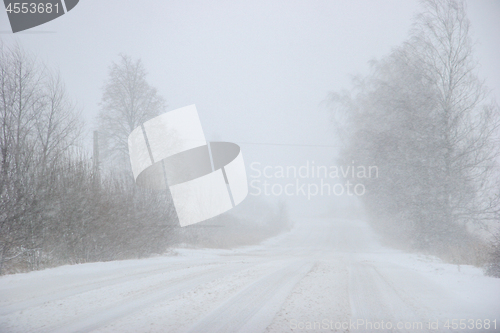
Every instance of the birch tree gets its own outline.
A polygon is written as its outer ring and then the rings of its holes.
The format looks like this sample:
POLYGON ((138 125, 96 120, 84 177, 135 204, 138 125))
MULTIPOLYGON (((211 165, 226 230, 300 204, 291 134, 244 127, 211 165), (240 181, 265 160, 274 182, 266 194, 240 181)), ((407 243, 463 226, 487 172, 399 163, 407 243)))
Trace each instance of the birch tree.
POLYGON ((352 91, 331 95, 337 106, 336 113, 343 116, 347 141, 343 156, 345 163, 355 160, 358 164, 377 165, 381 171, 381 178, 367 180, 367 194, 363 199, 371 214, 385 232, 418 249, 442 253, 451 252, 460 247, 467 251, 475 239, 474 232, 498 222, 498 151, 499 107, 488 99, 488 91, 477 75, 477 63, 474 57, 469 22, 466 16, 465 3, 458 0, 422 1, 423 11, 416 18, 408 40, 381 60, 372 62, 372 74, 357 80, 352 91))
POLYGON ((130 162, 128 156, 128 136, 133 130, 144 122, 162 113, 165 108, 165 100, 158 94, 156 89, 148 84, 146 80, 147 73, 140 59, 135 60, 126 55, 120 55, 120 61, 111 65, 109 69, 108 78, 105 84, 101 102, 101 107, 98 118, 98 123, 102 154, 105 162, 113 162, 128 170, 130 162))

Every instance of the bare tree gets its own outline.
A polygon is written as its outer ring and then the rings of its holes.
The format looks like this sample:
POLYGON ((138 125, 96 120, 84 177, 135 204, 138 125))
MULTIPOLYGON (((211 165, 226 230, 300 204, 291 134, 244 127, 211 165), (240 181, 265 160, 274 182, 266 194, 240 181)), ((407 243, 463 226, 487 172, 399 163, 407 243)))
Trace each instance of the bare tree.
POLYGON ((81 120, 80 113, 75 110, 75 107, 68 98, 60 76, 57 74, 48 73, 47 76, 42 97, 39 102, 39 106, 35 116, 35 129, 37 137, 37 141, 40 146, 41 159, 40 164, 43 166, 49 166, 57 161, 65 151, 76 144, 82 134, 83 124, 81 120))
POLYGON ((117 162, 128 170, 129 163, 128 154, 128 136, 135 128, 164 111, 165 103, 164 99, 158 95, 156 89, 150 86, 146 80, 146 71, 140 59, 134 60, 126 55, 120 55, 120 62, 112 64, 109 69, 109 76, 104 88, 98 122, 101 148, 103 152, 101 155, 109 161, 117 162))
POLYGON ((46 227, 44 213, 50 205, 47 202, 55 199, 50 197, 56 164, 62 160, 79 137, 82 126, 78 115, 69 101, 59 78, 51 73, 18 45, 7 47, 0 44, 0 206, 0 269, 4 262, 21 255, 25 257, 29 264, 34 265, 41 255, 46 227))
POLYGON ((482 81, 477 78, 477 63, 473 56, 473 44, 469 35, 470 23, 466 16, 465 2, 452 0, 442 1, 428 0, 423 2, 425 10, 417 19, 410 44, 423 65, 423 72, 428 82, 432 83, 436 96, 437 103, 435 107, 434 114, 439 136, 436 148, 442 152, 440 164, 442 194, 439 201, 443 208, 442 222, 446 225, 457 223, 464 225, 470 222, 477 223, 483 220, 492 220, 494 210, 489 210, 491 194, 492 177, 495 171, 495 163, 499 153, 496 134, 500 125, 499 120, 498 107, 493 103, 485 104, 488 92, 482 81))
POLYGON ((5 262, 23 253, 23 242, 27 212, 26 208, 31 206, 33 195, 26 189, 33 184, 28 176, 34 165, 34 158, 36 143, 33 138, 34 113, 31 111, 37 107, 39 92, 38 84, 41 80, 41 76, 30 57, 23 53, 19 46, 7 48, 0 44, 0 59, 1 129, 0 148, 1 152, 0 197, 0 271, 5 262))
MULTIPOLYGON (((0 43, 0 273, 31 270, 61 264, 139 257, 164 251, 172 238, 165 221, 172 220, 171 212, 165 206, 171 207, 164 195, 141 190, 131 186, 122 174, 110 175, 96 186, 90 160, 78 146, 83 126, 79 113, 68 97, 61 79, 18 45, 7 47, 0 43)), ((125 65, 133 68, 121 74, 131 76, 130 89, 137 88, 129 98, 138 118, 132 120, 132 127, 159 111, 158 107, 164 102, 144 82, 144 71, 140 64, 124 60, 125 65)), ((121 90, 108 87, 108 93, 121 90)), ((120 84, 118 73, 113 82, 120 84)), ((126 140, 128 134, 125 130, 123 136, 126 140)))
POLYGON ((381 171, 381 178, 368 180, 367 195, 363 198, 368 209, 386 228, 387 234, 392 234, 420 249, 443 253, 461 247, 466 252, 474 238, 470 231, 486 226, 498 220, 497 160, 499 155, 498 132, 500 125, 499 107, 494 103, 486 101, 488 90, 477 76, 472 42, 469 35, 469 22, 466 17, 464 2, 457 0, 436 1, 428 0, 422 2, 424 10, 416 19, 408 41, 382 60, 372 62, 372 75, 356 81, 354 91, 332 96, 344 121, 347 146, 343 154, 345 162, 353 160, 360 164, 377 165, 381 171))

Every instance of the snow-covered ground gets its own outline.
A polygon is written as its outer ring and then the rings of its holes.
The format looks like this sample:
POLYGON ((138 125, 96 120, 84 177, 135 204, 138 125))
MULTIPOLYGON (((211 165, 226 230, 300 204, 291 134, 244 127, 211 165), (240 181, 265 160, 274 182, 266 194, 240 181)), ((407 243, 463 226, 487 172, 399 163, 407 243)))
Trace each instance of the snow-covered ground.
POLYGON ((232 250, 177 249, 175 255, 144 259, 66 266, 35 272, 0 277, 0 332, 308 332, 315 331, 362 332, 422 332, 449 331, 500 332, 500 280, 483 276, 482 271, 474 267, 445 264, 432 257, 406 253, 382 247, 368 226, 360 220, 324 219, 299 220, 291 232, 266 241, 260 245, 232 250))

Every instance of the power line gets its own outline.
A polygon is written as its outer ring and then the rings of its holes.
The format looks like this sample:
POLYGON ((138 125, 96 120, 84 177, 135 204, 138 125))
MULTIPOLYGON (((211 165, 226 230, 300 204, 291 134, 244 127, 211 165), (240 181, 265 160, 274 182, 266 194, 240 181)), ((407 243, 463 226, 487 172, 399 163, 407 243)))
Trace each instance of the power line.
POLYGON ((275 143, 255 142, 237 142, 238 144, 247 145, 257 145, 278 146, 286 146, 307 147, 312 147, 333 148, 342 148, 342 146, 334 145, 328 145, 308 144, 300 144, 280 143, 275 143))

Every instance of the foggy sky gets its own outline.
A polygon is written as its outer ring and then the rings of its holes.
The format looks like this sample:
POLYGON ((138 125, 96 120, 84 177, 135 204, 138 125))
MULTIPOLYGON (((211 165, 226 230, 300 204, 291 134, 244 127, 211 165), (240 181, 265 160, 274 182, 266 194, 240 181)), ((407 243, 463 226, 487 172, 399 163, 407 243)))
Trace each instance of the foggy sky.
MULTIPOLYGON (((62 17, 38 27, 12 35, 5 10, 0 10, 0 38, 7 44, 17 41, 51 67, 59 70, 69 93, 83 111, 88 131, 92 130, 108 68, 112 61, 117 61, 120 52, 142 59, 149 74, 148 80, 166 100, 170 110, 196 103, 207 139, 241 143, 246 164, 257 161, 263 164, 300 165, 311 159, 318 164, 333 163, 334 149, 247 145, 243 142, 261 142, 336 145, 329 122, 328 107, 324 102, 329 92, 349 88, 351 75, 368 73, 368 60, 386 55, 407 37, 413 15, 419 10, 418 1, 169 1, 81 0, 77 7, 62 17)), ((479 41, 475 53, 481 65, 480 73, 499 100, 500 94, 500 1, 489 0, 468 2, 468 13, 473 27, 473 37, 479 41)))

